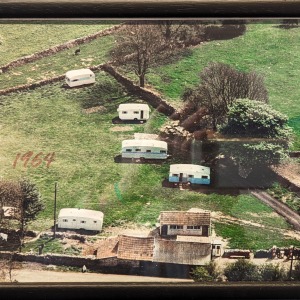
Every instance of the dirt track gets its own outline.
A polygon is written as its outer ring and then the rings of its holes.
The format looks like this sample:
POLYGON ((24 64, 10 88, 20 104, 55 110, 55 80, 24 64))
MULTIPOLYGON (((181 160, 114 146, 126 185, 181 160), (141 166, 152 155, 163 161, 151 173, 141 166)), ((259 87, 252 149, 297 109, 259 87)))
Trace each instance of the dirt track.
POLYGON ((279 214, 284 217, 287 221, 289 223, 297 230, 300 230, 300 216, 286 205, 270 196, 269 194, 263 191, 259 190, 254 190, 250 193, 254 196, 272 208, 279 214))

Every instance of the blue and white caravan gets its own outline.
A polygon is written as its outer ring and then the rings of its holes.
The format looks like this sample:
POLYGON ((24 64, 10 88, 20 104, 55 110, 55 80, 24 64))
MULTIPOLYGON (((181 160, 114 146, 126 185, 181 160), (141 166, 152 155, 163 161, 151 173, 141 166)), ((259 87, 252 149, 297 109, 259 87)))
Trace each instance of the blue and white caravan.
POLYGON ((117 110, 119 115, 120 120, 132 120, 145 121, 149 119, 149 114, 151 110, 147 104, 137 103, 123 103, 125 104, 120 104, 117 110))
POLYGON ((89 69, 79 69, 77 70, 73 70, 66 72, 65 76, 65 80, 67 84, 71 87, 80 86, 80 85, 89 84, 95 83, 95 74, 89 69))
POLYGON ((174 165, 170 165, 169 180, 169 182, 176 183, 180 183, 201 184, 206 185, 210 184, 210 168, 205 166, 190 164, 172 164, 174 165))
POLYGON ((122 143, 122 150, 121 154, 122 158, 148 159, 167 159, 168 155, 167 152, 168 150, 168 146, 166 142, 157 140, 139 139, 134 139, 132 140, 124 140, 122 143))

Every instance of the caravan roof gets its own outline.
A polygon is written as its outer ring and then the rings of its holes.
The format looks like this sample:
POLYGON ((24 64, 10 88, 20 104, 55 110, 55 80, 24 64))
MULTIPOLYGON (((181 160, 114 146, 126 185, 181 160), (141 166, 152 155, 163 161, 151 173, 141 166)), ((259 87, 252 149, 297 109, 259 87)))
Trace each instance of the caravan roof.
POLYGON ((205 166, 190 164, 173 164, 171 165, 170 166, 170 173, 197 173, 206 174, 210 174, 210 168, 205 166))
POLYGON ((167 143, 163 141, 155 140, 142 140, 134 139, 132 140, 124 140, 122 143, 122 148, 127 147, 139 147, 143 146, 164 148, 167 149, 167 143))
POLYGON ((83 75, 87 75, 87 74, 91 75, 95 74, 89 69, 80 69, 76 70, 73 70, 66 72, 66 77, 72 78, 73 77, 83 75))
POLYGON ((94 219, 103 219, 103 213, 99 211, 85 209, 75 208, 64 208, 60 210, 58 218, 69 217, 82 217, 94 219))
POLYGON ((120 104, 117 110, 117 111, 128 110, 146 110, 150 111, 150 109, 148 105, 149 104, 135 103, 123 103, 125 104, 120 104))

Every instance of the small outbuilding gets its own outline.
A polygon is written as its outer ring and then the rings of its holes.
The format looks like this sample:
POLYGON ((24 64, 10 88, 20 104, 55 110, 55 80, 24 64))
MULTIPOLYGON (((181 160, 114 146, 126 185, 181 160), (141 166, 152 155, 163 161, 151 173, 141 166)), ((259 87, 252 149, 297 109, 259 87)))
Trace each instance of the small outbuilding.
POLYGON ((166 142, 165 141, 153 140, 142 140, 135 139, 131 140, 124 140, 122 143, 122 150, 121 154, 123 158, 149 159, 166 159, 168 156, 167 152, 168 150, 168 146, 166 142))
POLYGON ((172 164, 171 166, 170 164, 169 178, 169 182, 178 183, 204 184, 208 185, 209 183, 210 185, 210 169, 211 168, 200 165, 188 164, 172 164))
POLYGON ((135 103, 123 103, 125 104, 120 104, 117 110, 119 115, 120 120, 134 120, 145 121, 149 119, 150 111, 151 111, 148 105, 147 104, 135 103))
POLYGON ((72 87, 95 83, 95 74, 89 69, 79 69, 77 70, 73 70, 66 72, 65 76, 65 80, 68 85, 68 86, 72 87))
POLYGON ((71 229, 83 229, 87 230, 100 231, 102 230, 103 220, 104 214, 99 211, 85 209, 75 208, 64 208, 60 210, 58 217, 58 228, 71 229))

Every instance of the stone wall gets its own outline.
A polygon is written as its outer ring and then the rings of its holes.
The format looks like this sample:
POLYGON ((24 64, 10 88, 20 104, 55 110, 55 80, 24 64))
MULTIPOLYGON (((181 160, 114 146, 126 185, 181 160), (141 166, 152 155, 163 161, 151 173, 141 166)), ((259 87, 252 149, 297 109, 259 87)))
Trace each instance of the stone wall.
POLYGON ((115 32, 120 29, 122 25, 117 25, 112 27, 84 37, 71 40, 63 44, 57 45, 42 51, 26 56, 20 58, 10 62, 7 64, 0 67, 0 72, 5 73, 3 72, 7 72, 10 69, 21 66, 25 64, 30 63, 45 57, 50 56, 62 51, 87 43, 100 37, 106 36, 111 34, 115 32))

